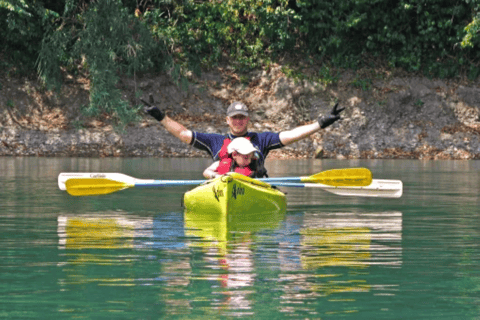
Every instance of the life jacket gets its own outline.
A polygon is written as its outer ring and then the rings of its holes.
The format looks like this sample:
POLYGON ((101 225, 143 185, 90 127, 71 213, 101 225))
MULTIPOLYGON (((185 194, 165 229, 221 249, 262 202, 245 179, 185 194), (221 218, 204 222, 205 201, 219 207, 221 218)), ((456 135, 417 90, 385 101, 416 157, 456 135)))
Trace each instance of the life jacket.
MULTIPOLYGON (((258 173, 256 169, 257 167, 257 160, 252 160, 249 166, 242 168, 238 167, 235 162, 232 156, 228 152, 227 148, 232 140, 228 137, 224 139, 223 144, 218 154, 219 158, 219 165, 215 171, 220 174, 224 174, 228 172, 234 172, 242 174, 246 176, 253 177, 258 177, 258 173)), ((250 140, 250 137, 244 137, 249 140, 250 140)))

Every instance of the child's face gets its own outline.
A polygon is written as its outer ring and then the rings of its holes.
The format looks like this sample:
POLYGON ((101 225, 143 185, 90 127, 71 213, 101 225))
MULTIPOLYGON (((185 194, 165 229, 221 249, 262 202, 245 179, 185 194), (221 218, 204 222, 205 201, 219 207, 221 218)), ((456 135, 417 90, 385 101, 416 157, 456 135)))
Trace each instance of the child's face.
POLYGON ((234 160, 237 164, 238 166, 243 167, 247 166, 251 163, 253 156, 253 152, 249 154, 245 155, 239 153, 235 151, 232 154, 232 156, 234 160))

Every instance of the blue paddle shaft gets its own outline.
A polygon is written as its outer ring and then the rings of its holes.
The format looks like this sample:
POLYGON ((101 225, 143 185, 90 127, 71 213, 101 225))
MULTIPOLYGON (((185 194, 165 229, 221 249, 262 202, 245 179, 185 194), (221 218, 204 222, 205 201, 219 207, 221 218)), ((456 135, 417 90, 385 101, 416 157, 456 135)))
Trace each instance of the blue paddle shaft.
POLYGON ((279 177, 277 178, 262 178, 257 180, 259 180, 268 183, 277 182, 281 182, 290 181, 299 182, 301 181, 301 177, 279 177))
POLYGON ((198 185, 206 182, 208 180, 152 180, 148 181, 136 181, 134 185, 136 187, 161 187, 171 186, 192 185, 198 185))
POLYGON ((277 182, 267 182, 270 184, 274 186, 294 187, 298 188, 302 188, 306 187, 306 184, 304 183, 296 183, 279 181, 277 182))
MULTIPOLYGON (((136 181, 134 185, 136 187, 160 187, 190 185, 199 185, 209 180, 149 180, 147 181, 136 181)), ((305 183, 298 183, 286 182, 289 181, 299 181, 299 177, 294 177, 290 178, 274 178, 258 179, 258 180, 266 182, 276 186, 297 187, 305 187, 305 183)))

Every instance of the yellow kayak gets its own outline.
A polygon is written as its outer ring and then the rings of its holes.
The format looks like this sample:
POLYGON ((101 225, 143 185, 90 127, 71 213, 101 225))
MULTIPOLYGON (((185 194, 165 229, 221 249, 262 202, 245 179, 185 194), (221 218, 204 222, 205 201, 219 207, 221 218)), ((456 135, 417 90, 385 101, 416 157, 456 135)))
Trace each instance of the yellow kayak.
POLYGON ((226 216, 265 212, 277 212, 286 210, 286 197, 284 193, 273 187, 269 184, 237 173, 229 173, 211 180, 185 193, 184 200, 184 204, 187 211, 193 211, 201 215, 219 215, 226 216))

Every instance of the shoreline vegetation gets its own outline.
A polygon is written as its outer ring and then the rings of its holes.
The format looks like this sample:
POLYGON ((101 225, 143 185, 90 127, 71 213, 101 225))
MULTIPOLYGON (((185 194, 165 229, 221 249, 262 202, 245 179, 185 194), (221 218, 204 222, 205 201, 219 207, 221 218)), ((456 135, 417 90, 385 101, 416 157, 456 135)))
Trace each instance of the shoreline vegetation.
POLYGON ((0 63, 0 156, 147 157, 203 157, 207 155, 181 143, 171 136, 157 123, 143 114, 139 99, 152 93, 160 108, 192 130, 226 133, 225 110, 229 103, 236 100, 244 102, 252 112, 251 131, 282 131, 312 121, 336 102, 347 108, 338 124, 270 155, 277 158, 398 159, 480 159, 480 1, 459 2, 455 7, 448 1, 400 1, 394 6, 387 0, 365 1, 266 1, 172 2, 153 0, 138 2, 114 0, 104 1, 11 1, 0 1, 0 15, 7 17, 0 25, 6 32, 1 36, 0 63))

